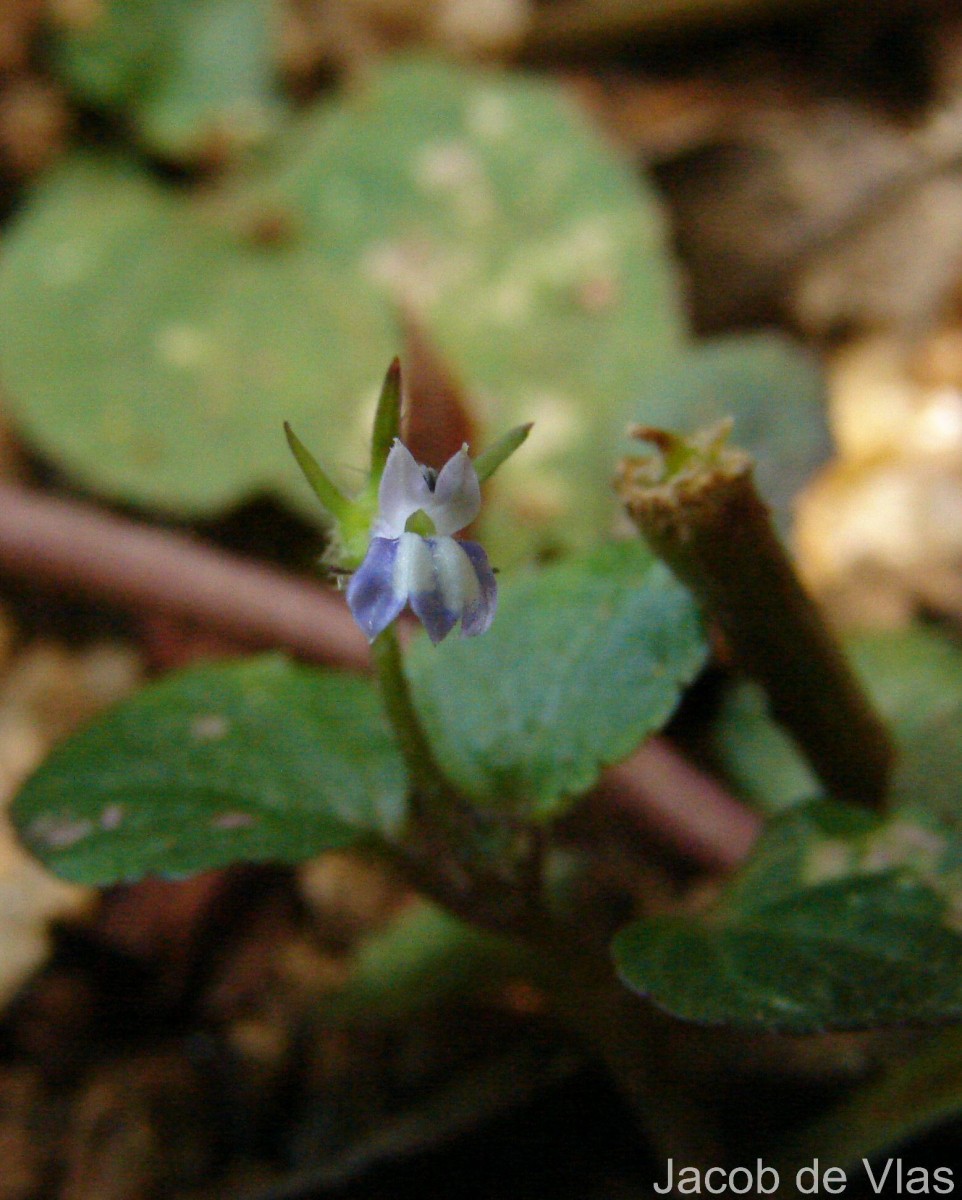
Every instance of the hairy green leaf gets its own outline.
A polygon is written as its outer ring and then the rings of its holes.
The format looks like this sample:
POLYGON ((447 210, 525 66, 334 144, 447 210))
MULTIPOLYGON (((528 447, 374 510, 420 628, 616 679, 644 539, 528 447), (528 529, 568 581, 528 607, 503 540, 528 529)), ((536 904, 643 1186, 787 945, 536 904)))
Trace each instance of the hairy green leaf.
POLYGON ((644 738, 662 727, 675 709, 682 688, 696 675, 708 655, 705 635, 691 596, 639 541, 608 544, 596 551, 504 582, 494 626, 480 639, 451 639, 435 649, 422 639, 409 658, 415 700, 441 765, 458 786, 482 804, 540 818, 556 817, 593 785, 602 767, 627 756, 644 738))
POLYGON ((104 884, 154 873, 181 875, 242 860, 294 861, 392 831, 402 818, 406 785, 404 768, 387 729, 371 682, 332 671, 311 670, 273 656, 191 669, 148 688, 61 745, 24 786, 13 806, 13 819, 27 847, 58 874, 83 883, 104 884))
POLYGON ((951 868, 953 846, 895 817, 887 821, 825 801, 789 812, 775 820, 746 867, 711 908, 703 912, 636 921, 616 937, 613 951, 623 981, 672 1013, 689 1020, 800 1033, 908 1022, 951 1020, 962 1016, 962 936, 957 926, 958 882, 951 868))

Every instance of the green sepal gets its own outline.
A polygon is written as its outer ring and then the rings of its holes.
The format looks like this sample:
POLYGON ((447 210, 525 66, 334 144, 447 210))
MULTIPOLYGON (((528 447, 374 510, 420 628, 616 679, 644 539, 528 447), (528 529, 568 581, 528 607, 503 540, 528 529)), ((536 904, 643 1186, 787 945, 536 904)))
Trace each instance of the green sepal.
POLYGON ((514 427, 474 459, 473 463, 479 482, 483 483, 524 443, 533 427, 533 422, 514 427))
POLYGON ((401 407, 401 370, 400 361, 396 356, 388 369, 383 383, 375 415, 372 434, 371 455, 371 479, 376 486, 380 481, 388 455, 395 439, 399 436, 401 407))
POLYGON ((351 503, 330 480, 317 461, 293 431, 289 423, 284 422, 284 428, 289 446, 302 472, 327 514, 340 524, 348 518, 351 503))

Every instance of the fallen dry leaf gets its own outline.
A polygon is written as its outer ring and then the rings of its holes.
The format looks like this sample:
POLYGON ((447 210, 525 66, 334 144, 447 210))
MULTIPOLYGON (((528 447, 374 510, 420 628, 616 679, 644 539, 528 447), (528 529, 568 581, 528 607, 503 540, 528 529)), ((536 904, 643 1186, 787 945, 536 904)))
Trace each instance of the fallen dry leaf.
POLYGON ((895 625, 906 622, 920 604, 962 617, 962 331, 949 326, 928 337, 917 347, 908 347, 892 337, 878 336, 861 340, 841 351, 830 365, 831 419, 840 457, 809 490, 801 504, 795 535, 804 576, 842 624, 895 625))
MULTIPOLYGON (((75 652, 53 643, 37 643, 15 654, 12 650, 13 634, 8 619, 0 612, 0 809, 6 808, 24 778, 38 766, 54 743, 84 720, 131 690, 141 671, 133 652, 119 644, 105 643, 75 652)), ((77 918, 93 905, 94 891, 62 882, 36 863, 20 845, 6 820, 0 820, 0 1004, 4 1006, 31 972, 42 962, 48 950, 48 927, 51 920, 77 918)))

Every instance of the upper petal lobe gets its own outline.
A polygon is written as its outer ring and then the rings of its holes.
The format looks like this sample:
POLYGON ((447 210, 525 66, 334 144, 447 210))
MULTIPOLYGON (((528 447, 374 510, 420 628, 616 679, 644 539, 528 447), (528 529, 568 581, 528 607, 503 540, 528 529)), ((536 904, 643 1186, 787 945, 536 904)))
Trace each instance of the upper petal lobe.
POLYGON ((375 535, 387 538, 398 538, 404 531, 407 519, 420 509, 426 509, 432 498, 432 494, 421 468, 409 451, 400 440, 395 440, 388 456, 379 486, 379 509, 374 528, 375 535))
POLYGON ((459 452, 450 458, 439 473, 433 493, 424 509, 434 522, 436 534, 440 537, 448 536, 467 526, 477 516, 481 506, 480 486, 475 468, 464 445, 459 452))

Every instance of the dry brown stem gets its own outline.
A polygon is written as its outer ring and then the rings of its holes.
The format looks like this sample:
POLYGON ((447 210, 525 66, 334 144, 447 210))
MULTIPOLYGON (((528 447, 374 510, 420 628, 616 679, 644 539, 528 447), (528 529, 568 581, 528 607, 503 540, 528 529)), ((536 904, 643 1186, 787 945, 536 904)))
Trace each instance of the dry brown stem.
POLYGON ((793 736, 831 795, 876 807, 885 797, 894 751, 885 728, 813 600, 803 589, 755 486, 751 458, 725 445, 726 428, 706 430, 687 440, 656 430, 638 429, 635 434, 658 447, 657 456, 623 463, 619 485, 622 501, 651 547, 692 591, 721 632, 737 663, 764 688, 773 715, 793 736))

